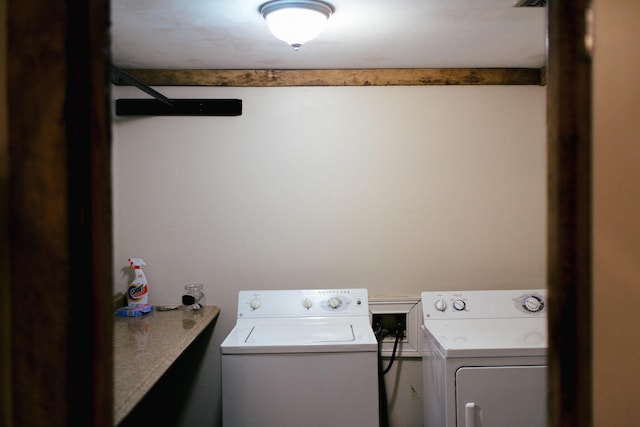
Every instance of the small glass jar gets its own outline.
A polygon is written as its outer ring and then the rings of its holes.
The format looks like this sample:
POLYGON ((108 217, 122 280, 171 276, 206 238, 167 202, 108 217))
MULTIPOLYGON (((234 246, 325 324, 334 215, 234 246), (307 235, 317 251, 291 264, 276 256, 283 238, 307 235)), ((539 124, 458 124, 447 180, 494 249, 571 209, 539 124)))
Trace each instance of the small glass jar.
POLYGON ((203 284, 188 284, 184 286, 184 291, 182 297, 182 303, 186 309, 191 310, 197 310, 201 308, 205 305, 205 297, 203 291, 203 284))

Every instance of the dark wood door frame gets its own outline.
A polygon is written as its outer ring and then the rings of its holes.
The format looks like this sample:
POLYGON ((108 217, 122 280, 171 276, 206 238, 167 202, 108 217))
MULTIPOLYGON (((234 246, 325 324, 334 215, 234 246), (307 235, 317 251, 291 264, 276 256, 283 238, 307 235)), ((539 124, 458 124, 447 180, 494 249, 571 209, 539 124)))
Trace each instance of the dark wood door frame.
POLYGON ((592 393, 591 268, 591 63, 590 54, 585 47, 586 19, 589 0, 558 1, 550 0, 548 8, 548 54, 547 87, 548 167, 548 241, 549 341, 549 426, 576 426, 587 427, 592 425, 592 393))
MULTIPOLYGON (((16 426, 111 425, 112 379, 110 298, 112 283, 111 211, 107 65, 108 0, 90 0, 86 3, 55 0, 48 2, 4 2, 1 28, 7 36, 7 52, 1 50, 3 71, 0 76, 7 93, 0 111, 8 116, 0 142, 0 155, 11 174, 0 174, 0 201, 10 208, 0 218, 5 233, 0 234, 1 255, 5 258, 0 266, 2 319, 6 321, 0 329, 2 344, 0 394, 3 424, 16 426), (20 303, 28 298, 28 311, 20 303)), ((548 171, 548 276, 550 319, 549 426, 591 426, 591 277, 590 194, 591 134, 590 61, 584 46, 584 17, 589 0, 551 1, 548 7, 549 51, 547 75, 548 171)))
POLYGON ((10 285, 3 293, 2 311, 7 313, 8 326, 1 329, 3 348, 2 408, 11 414, 6 423, 10 426, 112 426, 112 314, 110 306, 112 283, 110 128, 107 73, 108 53, 107 25, 109 9, 107 0, 76 2, 65 0, 6 2, 6 28, 3 20, 2 29, 7 35, 6 87, 8 111, 7 144, 1 147, 9 159, 9 175, 2 183, 8 214, 2 225, 9 235, 1 242, 11 260, 2 272, 2 285, 10 285), (5 350, 4 343, 9 343, 10 351, 5 350))

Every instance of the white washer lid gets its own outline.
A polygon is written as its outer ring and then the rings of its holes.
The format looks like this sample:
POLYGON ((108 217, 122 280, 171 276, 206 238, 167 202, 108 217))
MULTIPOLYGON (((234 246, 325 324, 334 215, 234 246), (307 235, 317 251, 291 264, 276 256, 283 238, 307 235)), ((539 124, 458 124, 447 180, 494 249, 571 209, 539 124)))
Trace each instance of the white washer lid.
POLYGON ((442 353, 446 357, 497 357, 520 356, 547 356, 547 341, 546 318, 532 318, 530 319, 481 319, 449 321, 445 320, 434 320, 425 322, 424 326, 430 339, 442 353))
POLYGON ((325 323, 316 324, 311 323, 307 324, 256 324, 251 331, 245 342, 252 344, 305 344, 335 342, 351 342, 355 341, 352 325, 348 323, 339 324, 334 323, 329 324, 325 323))
POLYGON ((292 319, 288 321, 284 319, 239 319, 236 325, 221 344, 221 354, 275 353, 299 353, 348 352, 358 351, 377 352, 377 341, 367 318, 343 318, 338 321, 329 321, 325 319, 292 319))

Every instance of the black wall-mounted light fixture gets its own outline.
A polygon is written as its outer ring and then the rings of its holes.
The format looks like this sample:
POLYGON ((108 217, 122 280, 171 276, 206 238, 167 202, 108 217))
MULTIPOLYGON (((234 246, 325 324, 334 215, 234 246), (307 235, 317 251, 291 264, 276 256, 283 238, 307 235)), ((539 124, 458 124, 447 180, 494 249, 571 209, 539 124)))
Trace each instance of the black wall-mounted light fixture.
POLYGON ((116 115, 121 116, 238 116, 242 114, 242 100, 238 99, 170 99, 141 82, 117 67, 111 66, 113 84, 118 84, 123 81, 134 86, 153 97, 155 99, 116 99, 116 115))

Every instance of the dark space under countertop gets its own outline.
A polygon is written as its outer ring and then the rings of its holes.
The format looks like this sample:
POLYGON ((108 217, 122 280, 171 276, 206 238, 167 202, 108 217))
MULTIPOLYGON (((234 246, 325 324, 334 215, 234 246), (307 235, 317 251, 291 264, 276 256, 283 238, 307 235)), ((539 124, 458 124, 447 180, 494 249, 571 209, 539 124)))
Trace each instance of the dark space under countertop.
POLYGON ((220 310, 215 306, 205 306, 201 310, 187 311, 181 308, 170 311, 155 311, 140 317, 123 317, 115 316, 114 335, 114 423, 116 426, 124 419, 174 362, 185 350, 219 314, 220 310))

